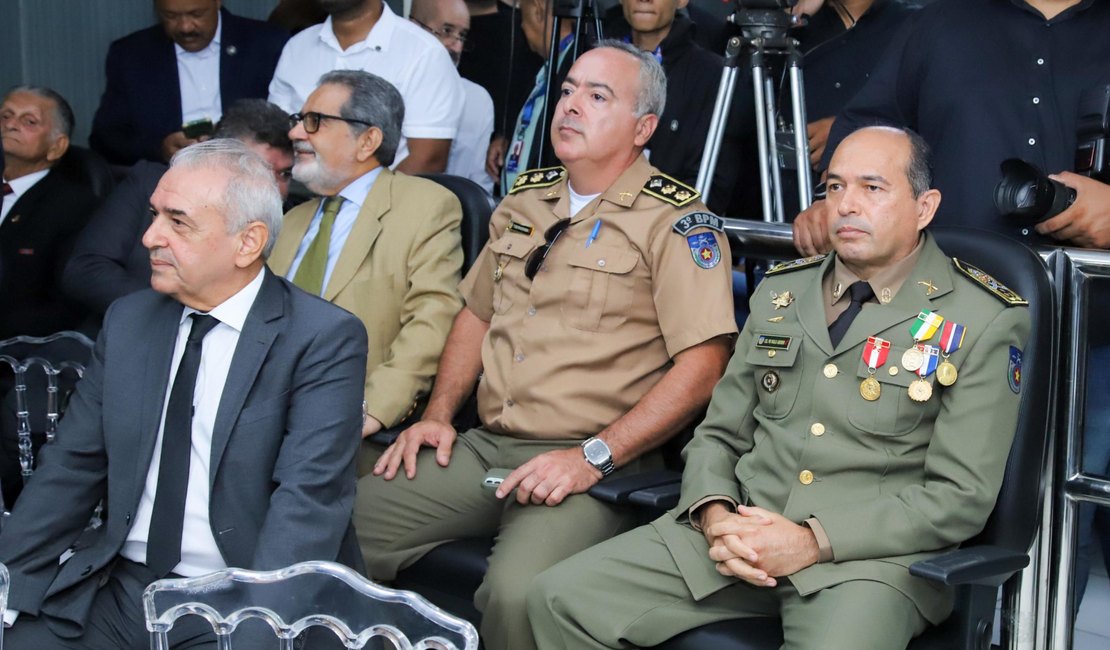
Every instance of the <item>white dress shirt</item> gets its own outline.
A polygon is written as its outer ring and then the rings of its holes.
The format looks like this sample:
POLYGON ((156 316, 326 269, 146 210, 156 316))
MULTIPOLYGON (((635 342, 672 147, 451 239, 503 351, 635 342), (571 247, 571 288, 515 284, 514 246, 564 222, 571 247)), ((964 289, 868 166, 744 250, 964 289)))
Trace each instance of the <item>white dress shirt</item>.
MULTIPOLYGON (((321 296, 326 288, 338 259, 354 225, 367 195, 383 169, 378 167, 351 182, 338 193, 344 199, 332 227, 328 250, 328 257, 321 289, 321 296)), ((292 282, 304 256, 320 228, 325 200, 321 202, 299 246, 286 277, 292 282)))
MULTIPOLYGON (((204 339, 195 388, 190 463, 182 534, 181 561, 172 571, 183 576, 198 576, 226 568, 226 564, 216 543, 209 519, 210 487, 209 475, 211 459, 212 435, 217 412, 236 347, 247 316, 261 288, 264 272, 260 271, 257 277, 237 293, 207 313, 220 321, 204 339)), ((191 325, 190 315, 197 311, 185 306, 182 311, 157 437, 143 492, 131 528, 120 554, 124 557, 138 563, 146 563, 147 542, 157 487, 165 417, 174 378, 183 355, 191 325)))
POLYGON ((393 84, 401 94, 405 109, 401 140, 393 166, 408 156, 407 138, 430 139, 454 139, 463 107, 463 94, 458 75, 447 51, 439 41, 420 27, 399 17, 383 1, 382 14, 365 39, 343 50, 334 34, 330 15, 323 24, 308 27, 291 38, 284 48, 269 88, 269 100, 290 113, 301 111, 308 96, 317 87, 319 78, 325 73, 334 70, 363 70, 379 76, 393 84))
POLYGON ((220 85, 220 45, 222 29, 222 15, 213 38, 206 48, 196 52, 190 52, 175 43, 174 45, 178 69, 183 123, 208 117, 215 125, 222 116, 222 109, 220 85))
POLYGON ((6 181, 12 189, 12 193, 3 197, 2 206, 0 209, 0 224, 3 223, 11 209, 21 196, 49 173, 50 169, 46 169, 31 173, 9 181, 6 181))
POLYGON ((456 137, 452 144, 446 169, 447 173, 464 177, 476 182, 490 194, 493 190, 493 180, 486 170, 486 155, 494 125, 494 109, 492 100, 488 92, 481 86, 465 78, 460 78, 465 99, 456 137))

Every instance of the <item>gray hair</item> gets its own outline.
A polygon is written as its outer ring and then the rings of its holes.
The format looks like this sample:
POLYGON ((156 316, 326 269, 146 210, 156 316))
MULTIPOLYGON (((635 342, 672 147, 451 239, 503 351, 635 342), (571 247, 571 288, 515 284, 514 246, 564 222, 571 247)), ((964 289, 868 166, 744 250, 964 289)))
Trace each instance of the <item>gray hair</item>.
POLYGON ((263 260, 268 257, 279 234, 282 221, 282 201, 272 169, 264 159, 238 139, 218 138, 192 145, 178 151, 170 161, 170 168, 197 169, 217 168, 227 172, 229 178, 223 198, 223 213, 229 235, 241 232, 252 222, 261 222, 268 228, 269 236, 262 252, 263 260))
POLYGON ((53 104, 53 130, 56 135, 64 135, 71 138, 75 122, 75 115, 68 101, 58 92, 48 87, 31 85, 20 85, 11 88, 5 97, 18 92, 32 94, 44 99, 50 100, 53 104))
MULTIPOLYGON (((400 141, 405 108, 402 97, 397 89, 391 83, 376 75, 360 70, 336 70, 324 74, 319 80, 319 85, 330 84, 342 85, 350 90, 350 98, 340 110, 340 115, 345 118, 366 122, 382 131, 382 142, 374 155, 380 164, 387 167, 393 164, 400 141)), ((347 123, 353 134, 358 135, 370 128, 362 124, 347 123)))
POLYGON ((604 39, 597 42, 594 49, 607 48, 619 50, 636 58, 640 66, 639 79, 639 93, 636 99, 635 114, 637 118, 647 114, 661 116, 665 106, 667 90, 667 81, 665 72, 653 53, 642 50, 631 44, 615 39, 604 39))

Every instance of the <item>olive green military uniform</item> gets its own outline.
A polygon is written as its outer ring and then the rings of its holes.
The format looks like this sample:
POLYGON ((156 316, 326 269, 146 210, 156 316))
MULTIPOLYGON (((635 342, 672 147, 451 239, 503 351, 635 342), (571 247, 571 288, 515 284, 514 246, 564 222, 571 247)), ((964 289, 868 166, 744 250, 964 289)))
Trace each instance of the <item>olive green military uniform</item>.
MULTIPOLYGON (((483 613, 482 636, 486 649, 526 650, 533 646, 525 608, 525 594, 534 576, 557 561, 631 527, 630 515, 583 495, 572 495, 555 507, 518 505, 512 497, 502 502, 480 484, 489 468, 515 468, 540 453, 575 446, 627 413, 670 368, 672 357, 690 347, 736 331, 732 310, 729 252, 717 218, 706 212, 695 191, 659 174, 641 157, 607 190, 570 218, 568 185, 562 168, 533 170, 519 176, 512 194, 501 203, 490 221, 490 240, 460 287, 469 309, 490 325, 481 350, 484 371, 477 391, 482 428, 461 434, 447 468, 438 467, 430 450, 419 455, 416 479, 361 478, 355 520, 370 576, 387 580, 441 542, 465 537, 498 535, 488 571, 475 603, 483 613), (532 281, 524 275, 529 258, 544 246, 546 233, 556 222, 569 218, 569 225, 555 241, 532 281)), ((636 471, 659 462, 650 454, 617 471, 636 471)))
MULTIPOLYGON (((686 449, 681 501, 674 512, 565 561, 540 576, 529 599, 529 611, 539 648, 617 648, 654 645, 684 630, 715 621, 754 615, 782 615, 787 648, 902 648, 929 623, 941 622, 951 611, 951 592, 909 575, 908 565, 956 546, 982 529, 996 498, 1017 419, 1021 351, 1030 330, 1023 300, 977 270, 948 259, 927 236, 908 275, 891 286, 874 286, 879 303, 865 305, 835 349, 826 329, 846 288, 833 271, 835 257, 800 260, 769 274, 751 299, 751 314, 723 379, 716 388, 706 417, 686 449), (789 576, 772 589, 754 587, 717 573, 703 535, 689 524, 689 508, 710 498, 764 507, 800 524, 808 520, 832 557, 789 576), (902 353, 914 343, 909 330, 921 311, 932 312, 966 327, 962 345, 948 359, 959 371, 955 384, 943 386, 930 374, 931 397, 922 403, 909 398, 909 386, 918 377, 901 366, 902 353), (891 342, 886 362, 872 371, 861 358, 870 335, 891 342), (863 398, 860 384, 872 374, 882 389, 874 402, 863 398)), ((939 346, 940 330, 925 343, 939 346)))

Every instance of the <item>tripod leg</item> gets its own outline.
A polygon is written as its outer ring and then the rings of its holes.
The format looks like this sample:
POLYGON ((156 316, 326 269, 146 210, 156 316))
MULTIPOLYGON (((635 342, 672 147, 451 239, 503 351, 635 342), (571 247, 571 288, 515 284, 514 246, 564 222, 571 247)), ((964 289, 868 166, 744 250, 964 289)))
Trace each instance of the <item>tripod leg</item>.
POLYGON ((769 131, 766 112, 764 109, 766 100, 764 79, 765 71, 762 61, 763 57, 761 51, 752 54, 751 68, 754 100, 756 105, 755 111, 759 162, 759 169, 762 203, 764 222, 774 222, 774 205, 772 197, 772 186, 770 157, 774 151, 773 146, 768 145, 769 131))
POLYGON ((697 190, 701 193, 703 202, 708 202, 714 173, 717 165, 719 153, 723 138, 736 82, 737 69, 726 67, 723 71, 706 140, 704 151, 695 186, 697 190))
POLYGON ((809 160, 810 153, 808 144, 803 77, 800 61, 800 54, 792 49, 790 55, 788 64, 790 81, 793 121, 799 204, 801 211, 807 209, 812 203, 811 193, 812 189, 811 168, 809 160))
POLYGON ((770 70, 768 66, 763 76, 765 88, 764 97, 764 107, 768 129, 768 145, 769 155, 766 162, 770 170, 773 189, 774 209, 774 222, 781 223, 785 222, 781 173, 777 150, 777 140, 775 135, 777 111, 770 70))

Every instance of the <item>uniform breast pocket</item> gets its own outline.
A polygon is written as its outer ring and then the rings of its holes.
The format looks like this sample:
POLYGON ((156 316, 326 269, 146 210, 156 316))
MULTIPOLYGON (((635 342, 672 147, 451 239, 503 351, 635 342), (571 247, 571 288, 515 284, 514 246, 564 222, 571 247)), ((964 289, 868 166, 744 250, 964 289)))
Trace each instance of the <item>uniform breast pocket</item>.
POLYGON ((779 419, 788 415, 794 406, 804 375, 804 357, 799 353, 803 343, 801 332, 787 332, 781 330, 771 333, 755 332, 751 348, 746 353, 746 362, 755 369, 754 376, 759 403, 756 409, 757 414, 772 419, 779 419))
MULTIPOLYGON (((889 351, 887 363, 876 370, 874 377, 880 384, 880 394, 878 400, 868 401, 861 398, 848 412, 849 421, 857 428, 870 434, 882 436, 902 436, 916 429, 920 422, 929 402, 917 402, 910 398, 908 390, 911 383, 918 378, 916 374, 901 367, 901 358, 906 349, 892 346, 889 351)), ((858 365, 857 377, 861 382, 870 375, 868 368, 861 358, 858 365)), ((933 383, 931 377, 926 380, 933 383)))
POLYGON ((625 322, 632 301, 634 286, 634 270, 639 260, 638 254, 629 250, 595 244, 590 247, 575 250, 568 261, 571 271, 570 282, 562 309, 564 321, 571 327, 579 330, 603 332, 612 330, 625 322))
POLYGON ((496 314, 505 314, 517 300, 522 300, 527 293, 529 281, 524 274, 524 268, 528 258, 538 245, 536 241, 524 235, 513 233, 508 233, 490 244, 490 251, 495 254, 496 266, 494 270, 493 309, 496 314))

